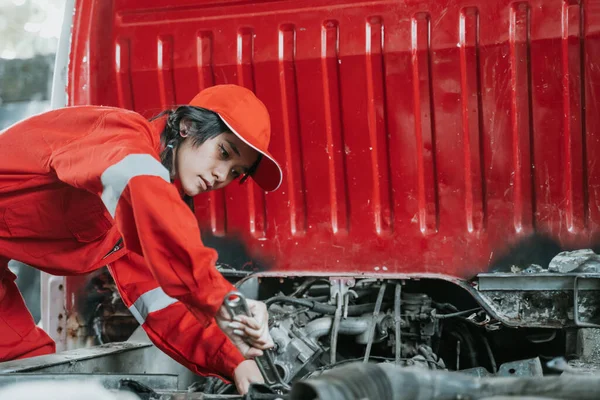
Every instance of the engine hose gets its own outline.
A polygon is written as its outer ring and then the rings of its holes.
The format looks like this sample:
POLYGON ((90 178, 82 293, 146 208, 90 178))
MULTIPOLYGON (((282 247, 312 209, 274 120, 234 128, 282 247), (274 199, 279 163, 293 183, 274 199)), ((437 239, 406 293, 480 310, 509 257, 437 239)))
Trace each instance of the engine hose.
POLYGON ((456 372, 426 370, 413 367, 400 367, 390 363, 376 364, 353 363, 329 371, 315 378, 299 381, 295 383, 289 396, 290 400, 310 399, 319 400, 381 399, 398 400, 454 400, 458 398, 467 398, 473 400, 479 400, 496 396, 530 396, 568 400, 572 399, 585 400, 596 400, 600 391, 600 379, 593 375, 576 375, 545 377, 501 377, 479 378, 456 372))
POLYGON ((394 321, 395 343, 395 364, 400 366, 401 362, 401 350, 402 346, 401 335, 401 283, 397 283, 395 287, 394 306, 394 321))
MULTIPOLYGON (((265 301, 266 306, 277 303, 282 303, 305 307, 315 312, 330 315, 335 315, 336 310, 336 306, 322 303, 307 299, 301 299, 285 296, 280 296, 272 298, 265 301)), ((375 304, 370 303, 368 304, 364 304, 349 306, 348 309, 348 315, 354 316, 359 315, 373 311, 375 304)))
POLYGON ((497 365, 491 348, 488 339, 483 335, 481 335, 481 338, 487 353, 492 371, 493 375, 497 373, 497 365))
POLYGON ((467 348, 467 355, 472 367, 478 367, 479 365, 477 354, 474 343, 474 339, 471 331, 467 325, 462 324, 457 326, 457 331, 463 336, 464 340, 465 347, 467 348))
POLYGON ((380 312, 387 284, 383 283, 380 288, 373 313, 368 335, 368 338, 363 362, 366 363, 369 361, 372 345, 378 317, 380 312))
POLYGON ((341 321, 342 313, 343 301, 341 294, 337 292, 336 299, 336 311, 333 320, 333 328, 331 329, 331 333, 330 344, 331 342, 330 351, 330 363, 336 363, 338 337, 339 329, 341 321))
MULTIPOLYGON (((368 331, 370 324, 371 318, 369 315, 364 317, 358 317, 348 318, 340 321, 337 330, 339 334, 355 336, 361 335, 368 331)), ((304 330, 306 337, 316 340, 324 336, 331 331, 334 323, 332 317, 321 317, 310 322, 305 326, 304 330)))
MULTIPOLYGON (((327 280, 325 279, 311 278, 310 278, 301 284, 291 296, 294 297, 299 297, 303 295, 315 284, 319 282, 324 282, 328 284, 330 287, 331 283, 327 280)), ((329 288, 327 288, 328 293, 329 292, 329 288)))

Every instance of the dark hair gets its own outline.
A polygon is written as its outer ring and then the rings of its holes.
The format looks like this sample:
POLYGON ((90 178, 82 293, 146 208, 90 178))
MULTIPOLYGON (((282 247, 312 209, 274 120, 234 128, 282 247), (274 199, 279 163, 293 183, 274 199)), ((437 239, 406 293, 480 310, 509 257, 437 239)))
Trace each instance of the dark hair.
POLYGON ((160 155, 162 164, 173 175, 173 157, 175 152, 184 139, 180 134, 180 124, 183 119, 187 120, 190 125, 190 129, 186 133, 194 146, 199 146, 207 140, 218 136, 223 133, 233 133, 215 112, 202 108, 190 106, 180 106, 173 110, 166 110, 150 120, 153 120, 168 114, 166 125, 161 134, 161 142, 164 148, 160 155))
MULTIPOLYGON (((174 155, 178 148, 185 138, 180 135, 180 124, 183 119, 188 120, 190 127, 186 134, 194 146, 199 146, 207 140, 218 136, 223 133, 233 133, 215 112, 203 108, 185 105, 180 106, 173 110, 167 110, 162 112, 150 120, 151 121, 167 115, 167 122, 161 134, 161 142, 164 147, 160 155, 162 165, 173 175, 175 166, 173 164, 174 155)), ((184 200, 190 207, 193 211, 193 199, 185 194, 184 200)))

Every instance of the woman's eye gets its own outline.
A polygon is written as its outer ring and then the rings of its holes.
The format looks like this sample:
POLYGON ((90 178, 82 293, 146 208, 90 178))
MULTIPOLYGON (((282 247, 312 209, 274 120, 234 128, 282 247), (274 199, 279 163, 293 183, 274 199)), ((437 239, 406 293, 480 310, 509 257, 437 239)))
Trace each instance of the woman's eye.
POLYGON ((224 158, 222 159, 227 159, 229 158, 229 154, 223 145, 219 145, 221 152, 221 156, 224 158))

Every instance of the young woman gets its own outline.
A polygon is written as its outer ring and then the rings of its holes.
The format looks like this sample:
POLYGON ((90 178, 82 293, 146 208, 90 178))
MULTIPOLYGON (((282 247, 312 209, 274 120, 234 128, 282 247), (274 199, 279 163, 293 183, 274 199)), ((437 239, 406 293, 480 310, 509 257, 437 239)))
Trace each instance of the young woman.
POLYGON ((233 378, 240 392, 245 393, 250 382, 260 382, 262 378, 252 358, 273 345, 267 329, 267 312, 264 303, 249 301, 253 317, 231 321, 222 305, 225 295, 233 288, 215 268, 216 252, 203 246, 195 217, 184 200, 206 191, 220 189, 237 180, 243 181, 250 177, 267 192, 277 189, 282 179, 281 168, 267 150, 270 139, 269 115, 264 105, 251 91, 235 85, 222 85, 203 90, 188 105, 164 112, 150 122, 133 111, 115 108, 87 106, 58 109, 25 120, 0 133, 0 360, 4 361, 55 352, 54 343, 44 331, 36 327, 14 282, 15 276, 7 269, 9 259, 19 260, 54 275, 83 274, 107 265, 126 304, 152 340, 160 349, 195 372, 205 375, 212 374, 233 378))

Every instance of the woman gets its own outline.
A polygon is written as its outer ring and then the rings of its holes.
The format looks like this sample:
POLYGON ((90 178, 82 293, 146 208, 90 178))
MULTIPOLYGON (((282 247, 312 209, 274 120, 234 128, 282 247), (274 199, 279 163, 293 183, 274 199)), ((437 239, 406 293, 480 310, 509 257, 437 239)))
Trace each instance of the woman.
POLYGON ((215 268, 216 251, 203 247, 195 216, 182 200, 210 190, 223 188, 235 180, 243 181, 251 176, 265 191, 277 190, 282 178, 281 168, 267 150, 270 139, 270 124, 267 110, 251 91, 235 85, 221 85, 204 90, 187 105, 163 113, 150 122, 135 112, 114 108, 90 106, 63 108, 32 117, 9 128, 0 134, 0 361, 55 352, 54 343, 43 330, 36 327, 24 304, 7 264, 10 259, 18 260, 55 275, 83 274, 108 265, 125 303, 156 345, 167 354, 197 373, 233 377, 239 391, 245 393, 250 382, 261 382, 261 376, 252 358, 273 345, 267 327, 267 312, 263 302, 249 302, 254 317, 231 321, 222 305, 224 297, 233 288, 215 268))

